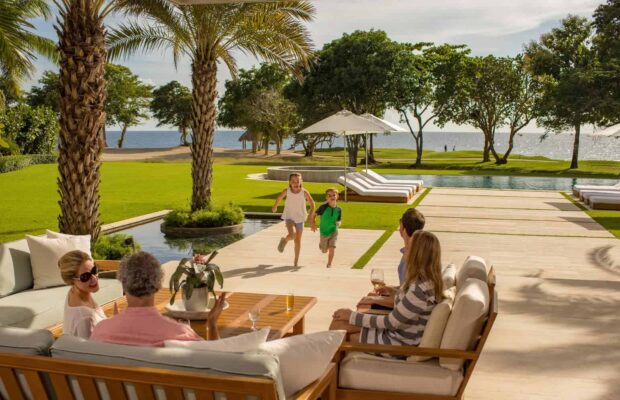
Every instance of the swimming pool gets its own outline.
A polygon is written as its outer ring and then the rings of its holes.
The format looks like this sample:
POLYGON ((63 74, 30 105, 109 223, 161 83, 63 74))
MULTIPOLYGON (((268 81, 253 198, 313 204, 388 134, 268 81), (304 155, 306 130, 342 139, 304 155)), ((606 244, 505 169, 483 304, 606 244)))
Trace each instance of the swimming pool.
POLYGON ((612 185, 617 183, 619 179, 598 179, 576 178, 531 177, 511 176, 487 176, 465 175, 432 175, 410 174, 403 175, 399 174, 385 174, 386 179, 404 179, 423 180, 425 186, 442 187, 475 188, 510 189, 535 190, 571 191, 574 184, 612 185))
POLYGON ((243 222, 243 232, 239 234, 217 234, 204 237, 187 239, 175 238, 167 238, 160 230, 161 220, 156 221, 118 232, 133 236, 136 242, 140 244, 142 250, 151 253, 162 263, 174 260, 179 260, 197 253, 207 254, 237 241, 245 237, 262 230, 274 224, 281 222, 279 219, 245 219, 243 222))

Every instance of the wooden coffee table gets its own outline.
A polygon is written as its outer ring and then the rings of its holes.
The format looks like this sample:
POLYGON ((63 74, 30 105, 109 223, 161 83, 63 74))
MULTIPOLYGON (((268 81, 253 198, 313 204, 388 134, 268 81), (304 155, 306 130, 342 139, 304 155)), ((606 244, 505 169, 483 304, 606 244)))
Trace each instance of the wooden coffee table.
MULTIPOLYGON (((304 333, 304 321, 305 315, 317 302, 316 297, 295 296, 293 311, 286 311, 285 295, 233 292, 229 292, 227 298, 229 307, 222 312, 218 321, 218 329, 222 338, 233 336, 251 331, 251 322, 248 317, 248 312, 257 305, 260 309, 260 318, 257 323, 259 329, 270 325, 271 329, 268 340, 278 339, 286 336, 304 333)), ((169 290, 163 288, 156 294, 155 303, 160 312, 165 313, 165 306, 168 302, 171 294, 169 290)), ((207 338, 206 320, 193 320, 190 325, 200 336, 207 338)), ((102 305, 103 310, 108 317, 113 316, 114 301, 102 305)), ((56 338, 62 334, 62 322, 48 328, 56 338)), ((126 298, 121 296, 116 302, 120 311, 126 308, 126 298)), ((179 293, 176 298, 181 302, 179 293)))

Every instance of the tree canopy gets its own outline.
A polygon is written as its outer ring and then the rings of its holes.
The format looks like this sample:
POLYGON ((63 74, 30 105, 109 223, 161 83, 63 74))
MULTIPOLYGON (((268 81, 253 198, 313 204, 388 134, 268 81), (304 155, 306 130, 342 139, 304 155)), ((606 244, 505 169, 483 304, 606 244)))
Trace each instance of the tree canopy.
POLYGON ((188 135, 191 123, 191 100, 192 102, 191 92, 188 88, 182 85, 177 81, 173 81, 161 86, 153 91, 153 97, 150 104, 150 110, 158 122, 157 127, 166 125, 177 127, 181 135, 180 139, 180 143, 185 146, 189 145, 188 139, 188 135))
POLYGON ((595 49, 599 62, 597 78, 598 86, 601 90, 600 95, 602 99, 599 109, 601 123, 608 124, 614 124, 620 122, 620 0, 608 0, 607 3, 601 5, 595 10, 593 24, 596 31, 596 34, 593 40, 595 49))

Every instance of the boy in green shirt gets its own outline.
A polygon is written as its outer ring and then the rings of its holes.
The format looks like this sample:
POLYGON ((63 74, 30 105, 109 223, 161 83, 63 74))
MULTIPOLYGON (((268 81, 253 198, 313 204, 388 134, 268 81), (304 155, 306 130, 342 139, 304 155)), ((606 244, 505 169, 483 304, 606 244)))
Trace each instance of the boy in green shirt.
MULTIPOLYGON (((330 268, 333 260, 338 233, 338 227, 341 225, 342 209, 337 206, 338 192, 335 188, 330 188, 326 190, 326 198, 327 202, 321 205, 311 217, 311 221, 314 226, 314 220, 317 215, 321 216, 320 223, 320 239, 319 248, 324 253, 328 253, 328 257, 327 268, 330 268)), ((315 226, 312 231, 316 231, 315 226)))

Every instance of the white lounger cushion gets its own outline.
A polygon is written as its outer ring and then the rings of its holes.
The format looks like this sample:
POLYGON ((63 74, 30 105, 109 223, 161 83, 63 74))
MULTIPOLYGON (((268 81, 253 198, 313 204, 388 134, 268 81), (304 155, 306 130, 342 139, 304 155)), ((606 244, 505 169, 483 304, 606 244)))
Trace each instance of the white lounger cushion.
POLYGON ((417 393, 437 395, 455 395, 463 378, 461 371, 453 371, 440 366, 437 359, 421 362, 410 362, 374 356, 365 353, 351 352, 343 359, 340 365, 339 385, 344 388, 372 390, 408 393, 417 393))
POLYGON ((367 179, 354 174, 349 174, 351 175, 347 175, 347 180, 353 181, 357 183, 361 186, 373 190, 387 190, 406 191, 409 196, 416 192, 415 188, 402 186, 395 186, 379 184, 372 182, 367 179))
POLYGON ((362 173, 366 175, 370 178, 382 183, 406 183, 413 184, 421 186, 423 185, 423 181, 421 180, 396 180, 388 179, 381 175, 371 170, 365 171, 367 170, 362 171, 362 173))
POLYGON ((612 196, 603 195, 597 196, 599 195, 595 196, 590 196, 587 201, 586 203, 590 205, 592 207, 596 204, 601 204, 616 205, 620 204, 620 197, 618 196, 612 196))
POLYGON ((590 190, 586 191, 582 191, 580 192, 580 196, 583 200, 587 201, 589 198, 594 196, 597 197, 616 197, 620 198, 620 190, 614 191, 609 190, 601 191, 595 191, 590 190))
MULTIPOLYGON (((346 184, 347 187, 352 189, 356 192, 361 195, 373 196, 386 197, 403 197, 408 198, 409 196, 406 190, 399 190, 401 191, 382 189, 383 190, 371 189, 367 189, 360 185, 356 182, 347 179, 346 184)), ((345 185, 345 180, 343 176, 338 177, 338 182, 345 185)))
POLYGON ((356 173, 356 177, 357 176, 367 181, 373 185, 386 185, 400 187, 405 187, 414 191, 418 191, 421 184, 410 182, 405 182, 388 180, 384 178, 381 180, 368 174, 364 173, 356 173))
POLYGON ((599 185, 601 186, 593 185, 575 185, 574 184, 573 189, 578 191, 585 190, 603 190, 616 189, 620 189, 620 182, 616 183, 618 184, 612 185, 599 185))

